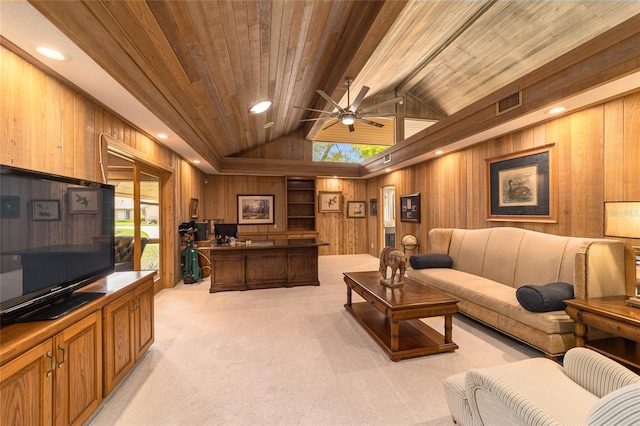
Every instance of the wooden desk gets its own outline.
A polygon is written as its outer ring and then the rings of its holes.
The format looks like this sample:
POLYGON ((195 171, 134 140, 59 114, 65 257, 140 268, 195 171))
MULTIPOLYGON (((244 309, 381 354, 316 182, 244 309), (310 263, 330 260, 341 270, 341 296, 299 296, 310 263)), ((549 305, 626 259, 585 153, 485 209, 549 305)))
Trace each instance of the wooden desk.
POLYGON ((270 240, 252 241, 251 245, 238 245, 234 246, 224 245, 214 245, 207 247, 199 247, 198 251, 209 252, 211 263, 211 281, 210 292, 259 289, 308 285, 319 285, 318 274, 318 247, 329 244, 313 238, 307 239, 270 240))
POLYGON ((600 298, 566 300, 567 307, 566 312, 575 322, 576 345, 593 349, 623 364, 636 372, 640 372, 640 308, 630 307, 625 304, 626 296, 616 296, 600 298), (587 325, 607 332, 615 336, 614 337, 596 340, 588 340, 587 331, 587 325))

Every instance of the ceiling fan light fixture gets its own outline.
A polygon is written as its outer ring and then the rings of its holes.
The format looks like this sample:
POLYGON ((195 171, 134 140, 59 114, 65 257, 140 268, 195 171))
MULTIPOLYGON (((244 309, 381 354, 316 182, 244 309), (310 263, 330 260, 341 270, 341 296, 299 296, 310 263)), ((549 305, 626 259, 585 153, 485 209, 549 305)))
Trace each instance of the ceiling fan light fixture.
POLYGON ((254 114, 258 114, 264 112, 270 108, 272 104, 273 103, 269 100, 265 100, 259 102, 255 104, 250 108, 250 112, 254 114))
POLYGON ((355 114, 349 113, 345 114, 344 113, 341 117, 341 120, 342 124, 349 126, 354 124, 356 120, 356 118, 355 114))

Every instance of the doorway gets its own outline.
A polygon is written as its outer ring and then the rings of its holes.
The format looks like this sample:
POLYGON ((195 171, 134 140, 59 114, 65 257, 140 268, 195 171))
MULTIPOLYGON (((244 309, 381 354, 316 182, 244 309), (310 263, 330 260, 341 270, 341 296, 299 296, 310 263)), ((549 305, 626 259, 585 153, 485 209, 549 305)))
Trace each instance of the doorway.
POLYGON ((116 271, 135 270, 157 270, 156 280, 161 279, 161 226, 162 222, 161 211, 160 187, 161 181, 159 173, 146 165, 139 164, 134 160, 109 152, 107 181, 116 187, 115 209, 116 265, 116 271))
POLYGON ((395 201, 395 186, 385 186, 382 190, 382 204, 383 220, 382 224, 383 228, 383 247, 395 247, 396 226, 395 201))

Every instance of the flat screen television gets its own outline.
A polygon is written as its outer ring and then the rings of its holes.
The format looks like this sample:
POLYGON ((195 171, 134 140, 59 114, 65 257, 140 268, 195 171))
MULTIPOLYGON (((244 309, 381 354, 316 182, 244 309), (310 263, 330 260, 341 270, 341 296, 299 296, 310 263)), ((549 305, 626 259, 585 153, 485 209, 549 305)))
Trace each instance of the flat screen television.
POLYGON ((114 210, 115 188, 110 185, 0 165, 0 320, 3 324, 57 318, 102 294, 75 291, 114 271, 114 210))

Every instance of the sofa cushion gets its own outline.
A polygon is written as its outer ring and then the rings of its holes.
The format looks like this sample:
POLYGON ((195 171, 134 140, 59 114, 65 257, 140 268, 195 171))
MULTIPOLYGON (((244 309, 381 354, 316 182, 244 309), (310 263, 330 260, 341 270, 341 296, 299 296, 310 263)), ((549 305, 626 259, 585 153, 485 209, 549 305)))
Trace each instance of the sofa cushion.
POLYGON ((566 305, 563 300, 574 298, 574 290, 571 284, 563 282, 557 282, 544 285, 526 285, 522 286, 516 290, 516 296, 520 304, 526 309, 533 312, 546 312, 565 309, 566 305))
POLYGON ((426 285, 432 286, 455 297, 481 306, 546 333, 574 333, 574 323, 564 310, 537 313, 525 310, 516 299, 516 289, 481 277, 454 269, 440 268, 426 268, 424 269, 407 269, 407 276, 426 285))
POLYGON ((422 254, 414 255, 410 256, 409 260, 411 267, 415 269, 432 268, 450 268, 452 265, 452 260, 450 256, 445 254, 439 254, 434 253, 430 254, 422 254))

